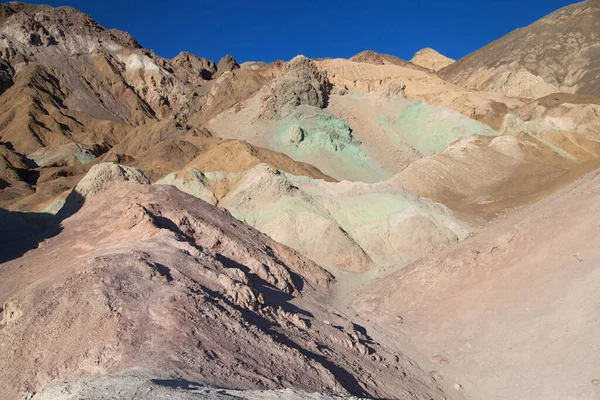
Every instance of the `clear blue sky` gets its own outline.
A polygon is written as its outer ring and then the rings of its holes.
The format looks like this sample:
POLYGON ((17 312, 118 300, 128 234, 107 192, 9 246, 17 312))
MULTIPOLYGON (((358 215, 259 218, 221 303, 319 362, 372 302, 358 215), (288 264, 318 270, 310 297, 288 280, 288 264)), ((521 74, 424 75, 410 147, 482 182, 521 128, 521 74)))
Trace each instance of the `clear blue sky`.
POLYGON ((450 57, 458 59, 513 30, 531 23, 554 10, 576 2, 567 0, 470 0, 460 1, 442 0, 420 1, 384 0, 321 0, 317 1, 255 0, 171 0, 33 0, 34 3, 42 3, 54 6, 67 5, 77 8, 90 15, 106 28, 117 28, 129 32, 145 47, 153 50, 160 56, 172 58, 181 51, 187 51, 216 61, 228 52, 240 62, 253 60, 270 61, 277 59, 288 60, 299 53, 310 57, 348 57, 363 50, 370 49, 410 59, 415 52, 424 47, 432 47, 450 57))

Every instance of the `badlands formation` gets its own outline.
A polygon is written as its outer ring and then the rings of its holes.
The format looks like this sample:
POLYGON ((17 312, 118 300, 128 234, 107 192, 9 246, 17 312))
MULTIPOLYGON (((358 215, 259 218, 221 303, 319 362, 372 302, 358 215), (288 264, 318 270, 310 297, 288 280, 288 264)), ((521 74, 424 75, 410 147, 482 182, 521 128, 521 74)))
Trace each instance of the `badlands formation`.
POLYGON ((410 61, 366 50, 348 59, 311 59, 300 55, 288 61, 239 63, 229 54, 216 62, 186 52, 167 60, 146 49, 126 32, 106 29, 78 10, 10 2, 0 6, 0 399, 264 399, 598 399, 600 395, 600 286, 600 207, 600 2, 589 0, 559 10, 455 62, 430 48, 419 51, 410 61))

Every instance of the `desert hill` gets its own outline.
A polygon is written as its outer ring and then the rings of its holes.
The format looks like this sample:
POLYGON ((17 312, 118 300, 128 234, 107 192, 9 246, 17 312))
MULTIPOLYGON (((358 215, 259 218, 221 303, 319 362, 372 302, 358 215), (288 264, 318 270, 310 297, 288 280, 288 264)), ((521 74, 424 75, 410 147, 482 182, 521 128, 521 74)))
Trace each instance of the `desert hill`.
POLYGON ((515 97, 539 98, 557 92, 576 93, 600 96, 600 51, 597 45, 600 26, 597 22, 600 18, 600 3, 595 0, 588 0, 568 6, 554 12, 526 27, 517 30, 493 42, 440 71, 442 77, 456 84, 481 90, 492 91, 515 97))
POLYGON ((34 392, 48 383, 116 372, 133 367, 148 369, 156 379, 177 376, 215 386, 226 386, 239 389, 292 387, 309 391, 389 397, 406 392, 409 399, 443 398, 427 374, 402 356, 372 341, 361 328, 318 301, 335 278, 313 262, 237 220, 227 212, 166 185, 151 186, 141 171, 108 163, 96 165, 73 190, 59 215, 70 216, 34 250, 17 259, 2 264, 2 283, 3 309, 0 372, 3 398, 14 398, 19 393, 34 392), (44 264, 44 273, 40 276, 38 267, 44 264))
POLYGON ((411 63, 428 69, 436 72, 443 68, 447 67, 456 61, 441 54, 435 50, 430 48, 424 48, 416 53, 410 61, 411 63))
POLYGON ((169 184, 213 204, 226 208, 235 217, 266 233, 272 238, 297 250, 325 267, 355 271, 363 271, 379 266, 389 267, 403 265, 464 239, 469 235, 469 229, 455 218, 450 210, 445 207, 414 195, 400 186, 395 186, 388 182, 369 184, 354 182, 332 183, 287 174, 263 163, 242 174, 224 174, 220 172, 201 172, 192 168, 170 174, 156 184, 169 184), (326 249, 319 244, 326 240, 329 244, 326 249))
POLYGON ((295 57, 288 61, 239 63, 231 54, 214 61, 183 51, 170 60, 145 49, 126 32, 104 28, 76 9, 12 3, 0 4, 0 355, 0 399, 35 398, 255 398, 549 399, 598 398, 596 310, 598 171, 600 162, 600 96, 597 92, 597 1, 570 5, 455 62, 428 48, 409 61, 367 50, 347 59, 295 57))

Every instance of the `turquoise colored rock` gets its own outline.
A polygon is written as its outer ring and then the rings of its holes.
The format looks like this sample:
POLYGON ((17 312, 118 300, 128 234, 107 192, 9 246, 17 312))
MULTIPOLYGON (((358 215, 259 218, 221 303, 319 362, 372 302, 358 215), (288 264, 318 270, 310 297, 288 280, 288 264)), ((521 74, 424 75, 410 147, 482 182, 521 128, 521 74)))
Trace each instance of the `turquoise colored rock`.
POLYGON ((314 108, 306 107, 281 121, 274 135, 274 149, 280 151, 297 160, 319 166, 323 172, 339 180, 361 180, 367 182, 373 182, 388 178, 388 174, 382 169, 377 161, 367 155, 361 148, 361 142, 355 139, 352 134, 352 130, 346 121, 335 117, 327 112, 314 108))
POLYGON ((415 100, 406 100, 403 105, 399 106, 395 113, 391 114, 383 113, 375 116, 375 120, 385 131, 392 143, 399 145, 407 145, 418 151, 423 156, 429 156, 441 151, 457 138, 474 135, 498 136, 499 134, 488 126, 447 108, 432 105, 415 100))

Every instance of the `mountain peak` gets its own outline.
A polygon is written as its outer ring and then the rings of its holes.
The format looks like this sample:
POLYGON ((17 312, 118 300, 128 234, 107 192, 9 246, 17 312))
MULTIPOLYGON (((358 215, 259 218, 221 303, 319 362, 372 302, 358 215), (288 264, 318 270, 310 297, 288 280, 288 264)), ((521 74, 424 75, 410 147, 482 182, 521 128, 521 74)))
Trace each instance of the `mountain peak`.
POLYGON ((443 55, 434 49, 428 47, 420 50, 413 57, 410 62, 414 64, 437 72, 439 70, 452 64, 456 61, 443 55))
POLYGON ((365 50, 355 55, 350 58, 351 61, 360 62, 377 65, 385 65, 389 64, 396 65, 403 65, 407 64, 407 62, 397 57, 391 55, 379 53, 373 50, 365 50))

